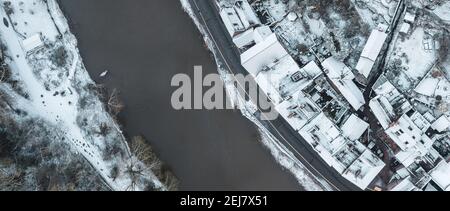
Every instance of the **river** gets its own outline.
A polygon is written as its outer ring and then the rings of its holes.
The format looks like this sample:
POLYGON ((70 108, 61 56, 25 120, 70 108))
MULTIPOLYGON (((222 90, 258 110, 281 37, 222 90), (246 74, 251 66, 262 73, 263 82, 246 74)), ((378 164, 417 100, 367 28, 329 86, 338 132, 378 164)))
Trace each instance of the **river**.
POLYGON ((203 73, 216 73, 216 66, 199 33, 187 14, 184 13, 178 0, 60 0, 60 5, 71 23, 72 31, 78 37, 80 51, 87 69, 94 80, 111 90, 115 88, 120 92, 120 96, 126 106, 119 118, 128 136, 143 135, 148 139, 162 161, 168 164, 180 181, 180 190, 298 190, 302 189, 293 176, 276 162, 268 150, 258 141, 259 135, 255 127, 237 111, 223 110, 175 111, 171 106, 170 101, 171 95, 175 88, 170 86, 171 77, 178 73, 186 73, 192 76, 194 65, 203 65, 203 73), (106 78, 100 78, 99 74, 106 70, 110 71, 106 78))

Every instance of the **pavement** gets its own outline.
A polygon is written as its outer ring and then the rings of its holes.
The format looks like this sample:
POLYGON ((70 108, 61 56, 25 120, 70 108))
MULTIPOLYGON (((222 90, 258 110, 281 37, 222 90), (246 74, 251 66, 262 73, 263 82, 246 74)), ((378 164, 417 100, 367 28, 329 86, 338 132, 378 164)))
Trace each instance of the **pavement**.
MULTIPOLYGON (((297 157, 310 172, 320 179, 327 182, 335 191, 358 191, 362 190, 347 180, 325 162, 303 138, 281 117, 275 120, 262 122, 271 133, 297 157)), ((231 73, 247 75, 247 71, 241 65, 239 53, 234 45, 219 16, 215 1, 211 0, 189 0, 193 8, 195 14, 199 20, 200 24, 202 24, 213 41, 219 57, 224 63, 226 67, 231 73)))

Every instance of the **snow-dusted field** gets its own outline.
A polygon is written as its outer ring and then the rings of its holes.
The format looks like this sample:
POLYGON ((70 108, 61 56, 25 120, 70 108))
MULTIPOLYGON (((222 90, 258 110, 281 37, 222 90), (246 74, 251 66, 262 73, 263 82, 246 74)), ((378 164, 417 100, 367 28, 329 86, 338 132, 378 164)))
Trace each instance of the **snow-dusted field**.
POLYGON ((424 29, 419 27, 412 33, 409 39, 403 40, 399 40, 393 50, 394 54, 391 58, 390 56, 391 61, 396 60, 401 61, 402 72, 401 74, 402 76, 400 81, 399 79, 399 86, 404 90, 411 89, 413 84, 407 82, 410 81, 416 83, 426 74, 435 63, 437 58, 434 50, 425 50, 424 42, 426 42, 425 33, 424 29))
POLYGON ((77 46, 76 39, 70 30, 66 20, 55 0, 42 1, 38 0, 10 1, 1 0, 0 5, 11 4, 7 7, 8 13, 3 6, 0 13, 4 17, 9 17, 3 21, 10 25, 1 23, 0 29, 1 43, 6 46, 7 63, 12 71, 14 78, 22 83, 27 97, 16 95, 15 100, 17 107, 25 111, 31 116, 45 120, 49 127, 58 128, 54 131, 63 131, 64 140, 71 145, 74 152, 82 154, 98 172, 112 190, 142 190, 151 186, 162 190, 166 189, 147 168, 132 155, 118 126, 106 110, 104 106, 94 91, 95 84, 90 78, 82 62, 77 46), (25 52, 23 45, 23 40, 37 34, 42 37, 44 43, 43 47, 32 52, 25 52), (137 178, 129 172, 138 168, 144 169, 142 175, 137 178), (102 125, 108 128, 107 134, 98 133, 102 125), (120 152, 111 155, 109 150, 113 146, 120 152), (112 176, 112 169, 118 169, 118 176, 112 176))

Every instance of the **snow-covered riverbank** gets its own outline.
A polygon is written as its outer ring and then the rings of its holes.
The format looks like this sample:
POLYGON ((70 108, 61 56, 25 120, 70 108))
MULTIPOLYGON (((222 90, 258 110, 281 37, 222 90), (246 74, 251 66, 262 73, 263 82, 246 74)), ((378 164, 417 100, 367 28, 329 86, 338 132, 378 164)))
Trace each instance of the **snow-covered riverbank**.
MULTIPOLYGON (((76 38, 70 31, 67 21, 55 0, 41 1, 37 0, 19 1, 6 1, 2 0, 0 13, 5 18, 0 27, 1 42, 6 48, 6 63, 11 70, 13 78, 21 83, 23 91, 22 95, 13 95, 15 108, 25 111, 29 116, 41 119, 60 136, 64 136, 63 141, 68 143, 73 151, 82 155, 96 170, 109 187, 114 190, 138 190, 151 189, 166 190, 150 170, 132 154, 119 128, 100 100, 96 90, 96 86, 88 74, 82 62, 77 46, 76 38), (43 42, 43 46, 26 53, 23 41, 33 36, 40 36, 43 42)), ((10 88, 2 84, 1 89, 6 91, 10 88)))

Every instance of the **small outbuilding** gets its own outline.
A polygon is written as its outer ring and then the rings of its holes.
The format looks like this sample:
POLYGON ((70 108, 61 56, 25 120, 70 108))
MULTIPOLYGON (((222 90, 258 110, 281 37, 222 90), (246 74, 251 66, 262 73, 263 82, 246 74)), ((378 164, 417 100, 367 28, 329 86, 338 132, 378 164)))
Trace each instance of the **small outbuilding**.
POLYGON ((42 39, 40 34, 36 34, 27 38, 22 41, 22 46, 24 50, 26 53, 27 54, 31 53, 43 47, 44 45, 44 43, 42 39))

